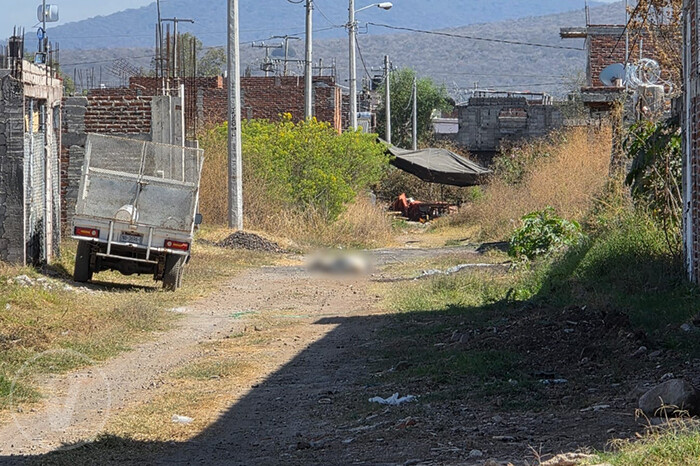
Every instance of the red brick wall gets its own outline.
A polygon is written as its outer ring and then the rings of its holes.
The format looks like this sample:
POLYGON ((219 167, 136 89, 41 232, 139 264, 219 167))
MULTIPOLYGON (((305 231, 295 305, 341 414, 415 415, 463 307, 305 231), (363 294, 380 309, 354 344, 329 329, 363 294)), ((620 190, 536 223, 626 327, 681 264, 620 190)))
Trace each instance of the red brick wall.
MULTIPOLYGON (((290 76, 286 77, 241 77, 241 90, 243 103, 242 114, 243 119, 260 119, 277 120, 282 113, 291 113, 294 121, 304 120, 304 82, 303 77, 290 76)), ((227 81, 221 77, 213 78, 187 78, 182 81, 186 86, 187 102, 197 102, 197 116, 203 120, 199 124, 217 124, 227 120, 227 81)), ((314 80, 315 98, 314 114, 318 120, 331 123, 339 132, 342 127, 342 115, 340 106, 341 90, 335 84, 334 78, 316 76, 314 80)), ((144 77, 130 78, 130 89, 148 95, 157 94, 161 84, 156 78, 144 77)), ((176 87, 176 82, 171 82, 171 87, 176 87)))
MULTIPOLYGON (((609 65, 617 63, 625 63, 626 59, 626 47, 625 38, 623 34, 624 26, 601 26, 605 31, 601 33, 596 32, 597 26, 591 26, 589 29, 587 42, 588 52, 588 67, 589 85, 595 87, 604 86, 598 77, 603 69, 609 65)), ((634 31, 630 31, 630 63, 639 59, 640 44, 639 35, 634 31)), ((644 58, 655 58, 655 52, 651 44, 650 40, 645 40, 641 43, 644 58)))
POLYGON ((89 132, 110 134, 149 134, 151 130, 151 97, 136 90, 121 88, 115 89, 95 89, 90 91, 88 95, 88 104, 85 115, 85 131, 89 132))

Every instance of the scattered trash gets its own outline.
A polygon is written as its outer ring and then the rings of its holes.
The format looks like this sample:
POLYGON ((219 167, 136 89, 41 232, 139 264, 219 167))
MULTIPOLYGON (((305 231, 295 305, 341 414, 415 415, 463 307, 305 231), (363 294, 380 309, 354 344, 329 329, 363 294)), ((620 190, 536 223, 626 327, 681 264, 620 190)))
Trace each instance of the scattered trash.
POLYGON ((506 265, 510 265, 510 263, 499 263, 495 264, 483 263, 475 263, 473 264, 460 264, 456 266, 449 268, 445 270, 433 269, 423 271, 419 276, 415 277, 416 279, 438 275, 449 275, 460 272, 465 269, 474 268, 483 268, 500 267, 506 265))
POLYGON ((580 412, 591 412, 589 411, 597 412, 605 409, 609 409, 611 405, 604 404, 600 404, 602 405, 597 405, 586 408, 581 409, 580 412))
POLYGON ((385 405, 397 406, 407 402, 412 402, 416 400, 416 397, 412 395, 408 395, 403 397, 399 397, 399 393, 394 393, 391 397, 387 398, 375 397, 369 399, 369 402, 382 404, 385 405))
POLYGON ((428 202, 418 201, 407 197, 404 192, 391 204, 391 210, 395 212, 401 212, 402 215, 412 221, 423 223, 446 215, 452 214, 457 212, 457 206, 444 202, 428 202))
POLYGON ((539 381, 544 385, 559 385, 568 383, 568 380, 563 378, 559 378, 555 379, 543 379, 539 381))
POLYGON ((483 452, 477 449, 474 449, 470 451, 469 456, 471 458, 479 458, 483 456, 483 452))
POLYGON ((187 424, 192 423, 194 419, 190 417, 174 414, 171 419, 172 423, 187 424))

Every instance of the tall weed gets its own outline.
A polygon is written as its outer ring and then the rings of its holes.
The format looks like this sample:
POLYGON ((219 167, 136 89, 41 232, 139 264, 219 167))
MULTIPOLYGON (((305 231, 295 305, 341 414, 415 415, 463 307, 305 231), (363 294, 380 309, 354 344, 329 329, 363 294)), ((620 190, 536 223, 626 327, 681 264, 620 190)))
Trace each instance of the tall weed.
POLYGON ((606 186, 611 149, 610 129, 577 128, 566 131, 548 139, 530 143, 502 156, 502 160, 496 164, 498 172, 484 188, 483 198, 464 208, 448 222, 455 224, 475 224, 481 227, 481 240, 502 240, 507 238, 525 214, 552 206, 558 215, 581 223, 595 204, 596 198, 606 186))

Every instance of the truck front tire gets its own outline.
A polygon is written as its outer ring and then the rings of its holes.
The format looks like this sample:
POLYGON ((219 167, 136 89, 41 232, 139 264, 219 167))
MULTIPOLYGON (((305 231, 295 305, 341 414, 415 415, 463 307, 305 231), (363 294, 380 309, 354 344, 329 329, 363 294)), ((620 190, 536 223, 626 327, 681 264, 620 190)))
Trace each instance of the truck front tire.
POLYGON ((91 247, 91 243, 86 241, 79 241, 77 248, 75 261, 74 274, 74 281, 81 283, 87 282, 92 279, 93 273, 90 266, 91 247))
POLYGON ((166 256, 163 280, 163 288, 168 291, 174 291, 181 286, 184 266, 186 257, 184 256, 173 254, 169 254, 166 256))

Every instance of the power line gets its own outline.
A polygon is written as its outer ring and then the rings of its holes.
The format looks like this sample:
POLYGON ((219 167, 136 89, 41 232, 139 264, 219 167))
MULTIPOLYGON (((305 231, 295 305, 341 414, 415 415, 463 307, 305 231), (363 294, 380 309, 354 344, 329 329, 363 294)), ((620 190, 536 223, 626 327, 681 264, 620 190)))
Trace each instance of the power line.
POLYGON ((455 38, 467 39, 471 40, 489 42, 513 45, 517 45, 544 48, 555 49, 573 50, 580 51, 585 51, 585 49, 581 48, 566 46, 562 46, 547 44, 543 44, 526 42, 510 40, 489 38, 458 34, 436 31, 431 31, 405 27, 401 27, 377 23, 369 22, 366 24, 395 30, 398 30, 433 35, 455 38))
POLYGON ((359 56, 367 77, 371 79, 372 77, 369 72, 364 59, 363 56, 359 43, 359 41, 356 41, 356 46, 359 53, 359 56))
MULTIPOLYGON (((623 37, 624 37, 640 7, 642 4, 642 2, 639 2, 633 11, 628 20, 622 32, 618 38, 615 45, 609 54, 608 58, 612 58, 612 57, 616 50, 623 37)), ((629 55, 626 59, 628 61, 629 59, 629 55)))

